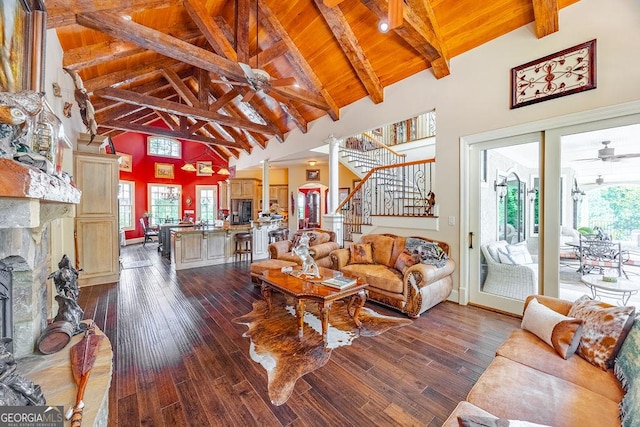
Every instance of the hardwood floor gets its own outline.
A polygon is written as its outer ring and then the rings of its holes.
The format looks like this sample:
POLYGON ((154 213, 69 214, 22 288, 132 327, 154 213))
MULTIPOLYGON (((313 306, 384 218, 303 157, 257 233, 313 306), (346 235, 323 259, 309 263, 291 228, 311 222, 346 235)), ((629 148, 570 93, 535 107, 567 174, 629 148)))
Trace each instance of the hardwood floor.
MULTIPOLYGON (((327 365, 299 379, 291 398, 282 406, 273 406, 268 399, 266 371, 249 357, 249 339, 242 337, 247 328, 230 320, 251 311, 252 301, 262 297, 249 281, 248 262, 178 271, 172 270, 168 260, 160 257, 154 244, 122 247, 123 261, 151 261, 148 266, 122 269, 120 283, 81 288, 79 303, 85 310, 85 318, 93 318, 110 339, 114 350, 114 367, 109 399, 109 426, 321 426, 402 425, 440 426, 457 404, 467 393, 492 359, 497 347, 519 323, 518 319, 477 308, 445 302, 427 311, 411 325, 373 337, 361 337, 350 346, 335 349, 327 365)), ((366 305, 382 314, 403 316, 369 301, 366 305)))

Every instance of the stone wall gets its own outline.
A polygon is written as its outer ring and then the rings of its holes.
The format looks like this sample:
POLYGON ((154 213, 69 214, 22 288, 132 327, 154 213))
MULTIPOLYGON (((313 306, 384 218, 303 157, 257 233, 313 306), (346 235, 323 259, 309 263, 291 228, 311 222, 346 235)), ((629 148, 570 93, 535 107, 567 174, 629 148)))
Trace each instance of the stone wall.
POLYGON ((48 292, 51 287, 48 278, 50 262, 49 255, 49 228, 47 227, 34 229, 22 228, 0 228, 0 258, 12 271, 13 288, 11 301, 13 308, 14 327, 13 332, 13 353, 16 358, 26 356, 35 352, 35 344, 37 339, 46 327, 48 292))

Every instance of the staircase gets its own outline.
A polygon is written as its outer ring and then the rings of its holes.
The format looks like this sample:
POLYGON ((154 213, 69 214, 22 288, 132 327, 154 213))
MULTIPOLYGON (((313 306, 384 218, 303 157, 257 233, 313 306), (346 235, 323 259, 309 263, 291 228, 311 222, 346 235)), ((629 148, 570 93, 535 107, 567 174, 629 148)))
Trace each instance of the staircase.
POLYGON ((431 167, 435 159, 430 159, 414 162, 405 162, 406 155, 398 153, 378 141, 367 133, 354 137, 347 138, 342 142, 339 150, 341 163, 363 179, 337 209, 344 215, 344 241, 353 241, 353 235, 362 233, 362 225, 371 225, 372 216, 426 217, 433 216, 435 200, 430 200, 431 182, 431 167))

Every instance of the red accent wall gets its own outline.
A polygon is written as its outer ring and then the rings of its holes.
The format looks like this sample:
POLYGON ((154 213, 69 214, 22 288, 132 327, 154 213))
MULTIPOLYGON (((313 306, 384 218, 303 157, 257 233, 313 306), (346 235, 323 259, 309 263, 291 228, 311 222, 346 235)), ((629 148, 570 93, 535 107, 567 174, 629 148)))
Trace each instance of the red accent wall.
MULTIPOLYGON (((180 140, 182 147, 182 159, 176 159, 147 155, 147 134, 128 132, 117 136, 112 139, 117 152, 125 153, 132 155, 132 172, 120 170, 120 180, 135 181, 135 219, 136 229, 125 232, 127 239, 142 237, 143 233, 138 220, 148 209, 148 200, 147 183, 182 185, 181 202, 181 213, 186 209, 195 209, 195 185, 215 185, 220 181, 226 180, 228 176, 215 174, 211 176, 197 176, 196 172, 183 171, 181 167, 188 161, 212 161, 214 171, 223 166, 228 169, 228 162, 224 160, 214 152, 203 144, 195 142, 180 140), (174 179, 155 178, 155 163, 169 163, 174 164, 174 179), (193 203, 191 207, 186 206, 185 201, 188 196, 192 197, 193 203)), ((164 122, 156 122, 154 126, 167 128, 164 122)))

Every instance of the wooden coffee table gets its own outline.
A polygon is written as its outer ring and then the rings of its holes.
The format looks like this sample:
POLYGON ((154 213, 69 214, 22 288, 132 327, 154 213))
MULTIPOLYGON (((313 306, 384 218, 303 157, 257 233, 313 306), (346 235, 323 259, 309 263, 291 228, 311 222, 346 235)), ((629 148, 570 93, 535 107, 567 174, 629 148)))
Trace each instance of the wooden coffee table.
POLYGON ((290 273, 284 273, 276 269, 266 270, 261 277, 262 283, 262 294, 268 304, 267 316, 272 308, 272 291, 274 290, 295 298, 297 302, 296 307, 296 315, 299 331, 299 337, 303 336, 304 313, 306 301, 316 302, 319 306, 322 326, 322 333, 324 344, 327 345, 328 320, 331 306, 334 301, 349 298, 347 306, 348 313, 353 319, 356 326, 361 327, 359 316, 360 312, 366 301, 366 288, 368 284, 362 283, 360 279, 354 284, 342 289, 338 289, 323 285, 320 281, 343 274, 330 269, 320 267, 321 278, 310 278, 298 277, 290 273))
POLYGON ((618 277, 616 282, 612 282, 604 281, 602 275, 592 275, 588 274, 582 276, 581 281, 590 288, 594 299, 598 298, 600 293, 601 294, 612 296, 620 298, 620 300, 623 306, 627 304, 630 297, 640 291, 640 281, 634 281, 622 277, 618 277))

